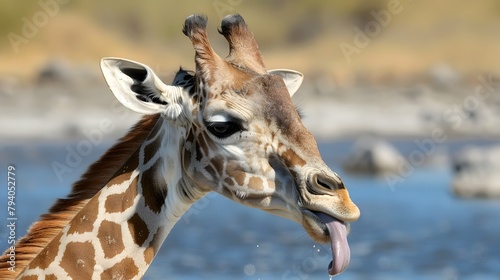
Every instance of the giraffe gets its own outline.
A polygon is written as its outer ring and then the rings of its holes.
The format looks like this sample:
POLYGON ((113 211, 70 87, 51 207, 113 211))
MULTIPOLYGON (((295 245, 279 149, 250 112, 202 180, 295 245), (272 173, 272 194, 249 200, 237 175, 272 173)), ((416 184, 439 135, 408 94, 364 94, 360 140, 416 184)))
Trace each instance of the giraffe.
POLYGON ((105 58, 100 62, 104 77, 115 97, 127 108, 145 115, 132 129, 89 168, 79 181, 74 184, 70 196, 57 201, 48 214, 43 215, 16 244, 17 262, 15 271, 7 270, 5 255, 1 258, 2 279, 17 277, 19 279, 137 279, 143 276, 171 229, 192 204, 212 191, 247 206, 254 207, 299 223, 316 242, 332 243, 332 259, 327 272, 332 276, 341 273, 348 266, 350 255, 347 239, 349 223, 357 220, 360 215, 359 209, 351 200, 341 178, 324 163, 318 150, 316 141, 303 124, 290 98, 298 90, 303 78, 302 73, 283 69, 267 71, 253 34, 242 17, 237 14, 224 17, 219 31, 229 43, 229 56, 220 58, 211 47, 206 30, 207 20, 206 16, 192 15, 186 19, 182 31, 191 41, 195 51, 195 72, 179 69, 171 86, 164 84, 148 66, 131 60, 116 58, 105 58))

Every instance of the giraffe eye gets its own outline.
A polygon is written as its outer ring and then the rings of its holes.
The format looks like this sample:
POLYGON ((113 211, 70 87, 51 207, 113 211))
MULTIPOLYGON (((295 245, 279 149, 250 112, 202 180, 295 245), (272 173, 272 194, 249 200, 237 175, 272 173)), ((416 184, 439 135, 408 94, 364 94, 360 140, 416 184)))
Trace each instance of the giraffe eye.
POLYGON ((228 121, 230 122, 210 122, 206 124, 207 128, 211 134, 212 133, 215 136, 219 138, 226 138, 234 134, 235 133, 243 130, 240 124, 234 122, 228 121))

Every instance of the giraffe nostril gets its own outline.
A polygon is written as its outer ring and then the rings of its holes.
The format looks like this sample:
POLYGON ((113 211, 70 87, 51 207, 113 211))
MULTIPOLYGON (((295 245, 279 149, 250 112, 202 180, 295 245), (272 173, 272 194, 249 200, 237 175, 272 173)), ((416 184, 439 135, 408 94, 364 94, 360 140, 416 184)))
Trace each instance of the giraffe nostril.
POLYGON ((318 178, 317 180, 317 184, 324 188, 328 189, 332 189, 331 188, 327 183, 323 182, 318 178))
POLYGON ((321 174, 315 174, 312 178, 312 184, 315 186, 319 189, 336 190, 340 189, 344 189, 345 187, 342 181, 338 176, 334 177, 333 177, 326 175, 319 173, 321 174))

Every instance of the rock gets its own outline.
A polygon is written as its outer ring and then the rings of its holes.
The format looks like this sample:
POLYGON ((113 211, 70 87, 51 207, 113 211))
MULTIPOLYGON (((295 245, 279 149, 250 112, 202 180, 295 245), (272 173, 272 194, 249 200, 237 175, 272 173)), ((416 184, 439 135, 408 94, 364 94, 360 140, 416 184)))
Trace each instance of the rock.
POLYGON ((348 155, 348 158, 344 161, 343 166, 345 170, 352 173, 371 174, 380 174, 392 172, 397 172, 402 163, 405 161, 401 154, 391 145, 387 142, 379 139, 371 138, 360 138, 353 146, 348 155))
POLYGON ((461 78, 459 74, 452 68, 448 65, 444 64, 438 64, 429 69, 428 74, 430 81, 436 88, 441 89, 447 89, 451 88, 455 86, 459 83, 461 78))
POLYGON ((53 85, 78 86, 87 86, 90 84, 94 84, 97 82, 101 82, 101 77, 96 64, 95 67, 91 67, 83 65, 74 66, 63 60, 57 59, 53 59, 44 64, 38 72, 36 79, 37 83, 41 85, 46 85, 44 84, 53 85))
POLYGON ((471 198, 471 197, 488 198, 500 198, 500 146, 488 147, 490 148, 469 147, 465 148, 456 155, 453 160, 454 177, 452 183, 452 190, 457 196, 471 198))
POLYGON ((67 84, 72 82, 72 72, 70 66, 64 61, 55 59, 49 61, 44 65, 42 67, 39 71, 37 75, 37 82, 40 84, 52 83, 59 84, 67 84))

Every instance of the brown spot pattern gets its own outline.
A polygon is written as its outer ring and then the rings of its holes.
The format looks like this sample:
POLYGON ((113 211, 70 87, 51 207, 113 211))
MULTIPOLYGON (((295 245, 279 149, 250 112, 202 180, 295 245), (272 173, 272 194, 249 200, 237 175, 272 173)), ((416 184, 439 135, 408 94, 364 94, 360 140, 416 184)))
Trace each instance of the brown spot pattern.
POLYGON ((283 157, 286 163, 289 167, 294 166, 304 166, 306 163, 307 162, 298 155, 291 149, 287 149, 286 151, 282 153, 282 157, 283 157))
POLYGON ((116 172, 110 181, 106 184, 107 186, 120 185, 124 182, 130 179, 132 172, 136 170, 139 164, 139 150, 141 149, 137 149, 132 155, 129 159, 121 168, 121 169, 116 172))
POLYGON ((198 128, 199 127, 193 124, 193 129, 189 131, 188 136, 187 134, 186 142, 193 143, 194 143, 195 138, 195 134, 194 134, 193 130, 198 128))
POLYGON ((239 186, 243 186, 245 182, 246 175, 247 174, 241 171, 236 171, 231 174, 233 178, 234 178, 236 182, 239 186))
POLYGON ((38 276, 36 275, 31 275, 29 276, 24 276, 19 279, 20 280, 38 280, 38 276))
POLYGON ((99 240, 104 253, 105 258, 111 258, 122 252, 125 248, 123 241, 121 229, 120 225, 116 223, 104 220, 99 228, 97 236, 99 240))
POLYGON ((243 171, 238 162, 234 161, 229 161, 226 166, 227 172, 227 176, 232 178, 235 180, 233 180, 237 185, 242 186, 245 184, 245 180, 247 175, 248 174, 243 171))
POLYGON ((224 179, 224 181, 226 184, 226 185, 230 186, 234 186, 235 183, 233 178, 228 177, 224 179))
POLYGON ((134 202, 134 199, 137 195, 137 177, 131 183, 129 187, 123 193, 110 195, 106 198, 105 205, 106 212, 111 213, 122 212, 132 206, 134 202))
POLYGON ((157 161, 151 168, 145 171, 141 175, 141 181, 142 191, 146 204, 152 211, 156 213, 160 213, 161 208, 164 204, 167 193, 167 187, 165 182, 161 182, 158 178, 158 173, 162 165, 161 161, 157 161))
POLYGON ((165 230, 161 227, 157 229, 157 230, 153 237, 151 243, 150 241, 149 247, 146 248, 144 252, 144 258, 146 263, 149 264, 152 262, 157 252, 161 246, 163 239, 164 238, 161 238, 163 231, 165 230))
POLYGON ((222 173, 222 169, 224 165, 224 159, 219 156, 216 156, 210 160, 210 163, 214 166, 217 171, 217 173, 221 174, 222 173))
POLYGON ((151 143, 144 147, 144 162, 147 162, 156 155, 161 147, 161 138, 159 138, 151 143))
POLYGON ((45 280, 56 280, 58 279, 54 274, 50 274, 45 276, 45 280))
POLYGON ((127 257, 121 261, 110 268, 105 270, 101 273, 101 280, 108 280, 127 279, 131 279, 135 277, 137 275, 139 271, 133 260, 131 258, 127 257))
POLYGON ((127 222, 130 233, 134 241, 137 245, 142 246, 148 237, 149 235, 149 231, 146 224, 142 218, 137 214, 139 213, 135 213, 127 222))
POLYGON ((35 268, 46 269, 55 259, 59 252, 60 240, 62 233, 60 233, 55 239, 50 242, 48 246, 43 249, 40 253, 38 258, 36 258, 30 263, 28 267, 31 269, 35 268))
POLYGON ((201 150, 199 145, 196 145, 195 147, 196 159, 197 161, 201 161, 201 158, 202 160, 204 156, 201 150))
POLYGON ((223 159, 219 156, 216 157, 211 159, 211 163, 215 168, 217 173, 221 174, 223 169, 223 163, 224 159, 223 159))
MULTIPOLYGON (((199 136, 198 141, 199 146, 204 154, 208 154, 209 152, 209 150, 205 137, 200 137, 199 136)), ((200 136, 202 136, 201 134, 200 136)))
POLYGON ((157 134, 161 131, 161 129, 163 126, 163 122, 161 121, 159 122, 157 122, 149 134, 146 141, 155 138, 157 134))
POLYGON ((182 160, 181 160, 184 170, 189 170, 192 160, 192 155, 191 151, 186 148, 183 150, 184 152, 181 156, 182 160))
POLYGON ((155 255, 155 251, 153 247, 149 247, 145 249, 144 254, 144 258, 146 263, 149 264, 151 263, 155 255))
POLYGON ((91 242, 71 242, 67 244, 67 245, 63 256, 61 260, 61 266, 68 274, 71 278, 76 279, 91 279, 95 264, 95 252, 91 242))
POLYGON ((255 176, 251 176, 249 180, 249 188, 253 189, 254 190, 263 190, 263 180, 260 178, 255 176))
MULTIPOLYGON (((123 173, 121 174, 116 176, 109 181, 107 185, 108 186, 110 187, 114 185, 120 185, 124 182, 130 179, 131 173, 123 173)), ((125 167, 123 168, 129 168, 127 167, 129 166, 125 167)))
POLYGON ((97 218, 98 212, 98 196, 93 197, 83 209, 75 215, 74 221, 76 222, 71 223, 68 232, 68 234, 80 233, 89 232, 93 230, 93 224, 97 218))
POLYGON ((218 178, 217 174, 215 170, 212 166, 209 165, 205 167, 205 169, 207 172, 208 173, 212 176, 212 180, 216 180, 218 178))

